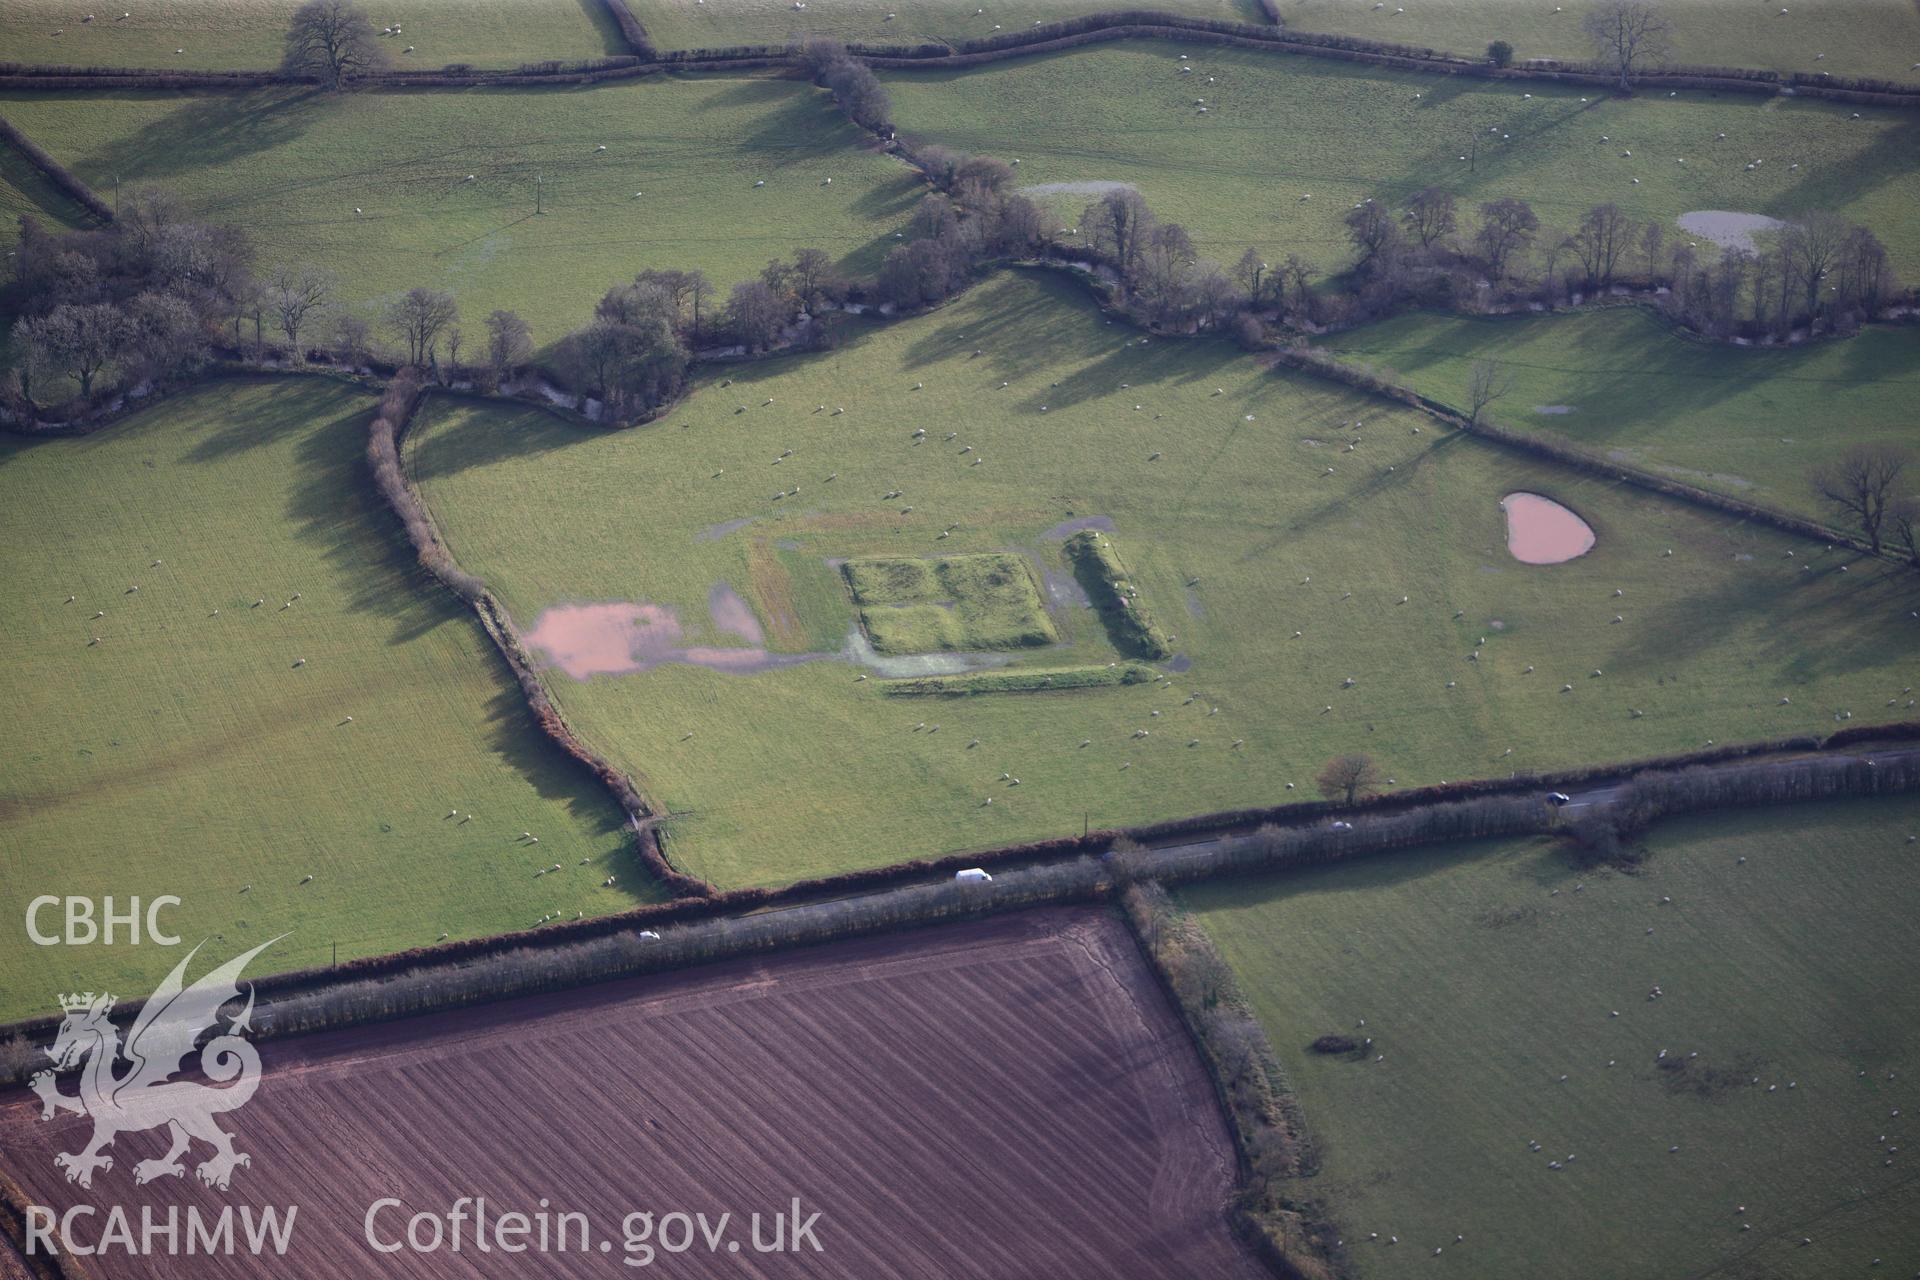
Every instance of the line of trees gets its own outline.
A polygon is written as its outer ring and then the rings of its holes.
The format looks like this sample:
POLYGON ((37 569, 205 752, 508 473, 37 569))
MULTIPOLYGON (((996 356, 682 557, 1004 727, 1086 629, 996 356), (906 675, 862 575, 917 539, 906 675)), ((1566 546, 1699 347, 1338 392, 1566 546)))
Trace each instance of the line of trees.
POLYGON ((1689 241, 1669 241, 1664 221, 1639 222, 1611 202, 1594 205, 1564 234, 1548 230, 1528 202, 1507 196, 1481 203, 1471 223, 1451 191, 1432 185, 1411 195, 1399 209, 1383 197, 1366 198, 1342 218, 1355 256, 1344 291, 1322 300, 1313 318, 1329 324, 1356 324, 1413 303, 1476 311, 1533 300, 1563 305, 1574 297, 1623 285, 1667 290, 1661 303, 1674 319, 1710 337, 1786 338, 1802 327, 1846 334, 1885 311, 1902 293, 1884 246, 1871 230, 1821 210, 1786 221, 1756 252, 1735 247, 1710 257, 1689 241))

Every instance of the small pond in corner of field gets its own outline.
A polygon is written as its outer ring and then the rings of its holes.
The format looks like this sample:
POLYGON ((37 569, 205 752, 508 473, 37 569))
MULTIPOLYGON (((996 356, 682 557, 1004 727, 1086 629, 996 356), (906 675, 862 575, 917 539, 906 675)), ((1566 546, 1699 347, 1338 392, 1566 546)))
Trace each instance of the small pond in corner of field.
POLYGON ((1572 510, 1543 496, 1526 492, 1516 492, 1504 496, 1500 505, 1506 516, 1508 549, 1515 558, 1523 563, 1541 565, 1564 563, 1585 554, 1594 546, 1596 538, 1592 528, 1572 510))

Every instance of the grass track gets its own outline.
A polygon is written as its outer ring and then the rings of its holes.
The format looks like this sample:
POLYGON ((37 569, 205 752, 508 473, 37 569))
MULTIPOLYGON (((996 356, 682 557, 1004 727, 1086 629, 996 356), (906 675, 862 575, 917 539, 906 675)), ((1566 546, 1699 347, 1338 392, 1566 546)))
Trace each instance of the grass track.
POLYGON ((11 659, 0 672, 0 908, 13 925, 0 940, 0 1020, 50 1012, 54 991, 108 987, 127 997, 144 995, 178 956, 159 947, 32 947, 20 927, 28 900, 43 893, 183 898, 170 920, 188 944, 215 936, 209 951, 230 952, 292 930, 273 955, 284 968, 326 963, 336 939, 343 959, 532 925, 544 912, 620 910, 641 895, 612 801, 540 737, 501 661, 466 609, 411 566, 388 514, 371 497, 362 459, 370 397, 322 379, 217 381, 80 441, 0 442, 0 641, 11 659), (453 807, 480 815, 465 827, 442 818, 453 807), (535 881, 533 871, 558 860, 565 872, 535 881), (522 830, 541 836, 537 851, 515 843, 522 830), (620 874, 621 889, 598 888, 607 873, 620 874))
MULTIPOLYGON (((1547 230, 1565 232, 1594 204, 1612 200, 1637 219, 1669 221, 1692 209, 1734 210, 1783 217, 1822 206, 1873 227, 1907 276, 1920 269, 1920 178, 1911 161, 1920 146, 1920 115, 1864 108, 1858 121, 1844 105, 1704 93, 1608 100, 1587 89, 1531 84, 1486 85, 1316 59, 1143 41, 1099 46, 958 71, 887 72, 898 124, 909 136, 1021 161, 1023 183, 1118 181, 1136 184, 1162 219, 1185 223, 1205 252, 1230 264, 1251 244, 1274 262, 1294 251, 1323 271, 1342 269, 1351 257, 1339 219, 1359 200, 1380 195, 1397 200, 1433 183, 1474 204, 1502 195, 1530 200, 1547 230), (1474 172, 1456 158, 1492 126, 1513 139, 1481 148, 1474 172), (1210 113, 1197 115, 1194 98, 1205 97, 1210 113), (1198 71, 1180 74, 1183 52, 1198 71)), ((1089 197, 1059 199, 1072 223, 1089 197)))
POLYGON ((1902 798, 1697 817, 1656 826, 1643 873, 1571 872, 1563 854, 1546 840, 1441 847, 1305 873, 1211 884, 1182 891, 1237 970, 1292 1079, 1325 1159, 1322 1174, 1299 1187, 1332 1210, 1361 1278, 1527 1275, 1553 1280, 1641 1275, 1825 1277, 1920 1269, 1920 1191, 1911 1166, 1920 1008, 1904 941, 1919 903, 1907 834, 1920 829, 1920 799, 1902 798), (1329 1032, 1372 1037, 1380 1062, 1313 1056, 1305 1045, 1329 1032), (1682 1083, 1724 1071, 1735 1082, 1700 1094, 1682 1083), (1692 1064, 1679 1076, 1657 1066, 1659 1050, 1692 1064))
MULTIPOLYGON (((199 70, 272 68, 280 63, 288 22, 301 0, 147 0, 113 9, 106 5, 93 9, 53 0, 18 0, 0 14, 0 57, 28 63, 199 70), (80 20, 89 10, 99 16, 91 25, 80 20), (135 16, 116 21, 122 11, 135 16)), ((590 59, 628 52, 600 0, 383 0, 367 10, 377 29, 399 23, 403 35, 384 41, 397 66, 430 70, 453 62, 484 67, 509 67, 532 61, 590 59)))
POLYGON ((1515 374, 1514 392, 1488 412, 1498 424, 1553 433, 1694 484, 1772 506, 1833 520, 1806 484, 1809 469, 1850 443, 1906 444, 1912 440, 1912 406, 1920 395, 1920 332, 1910 327, 1874 328, 1848 340, 1786 350, 1754 350, 1690 340, 1642 308, 1616 308, 1596 313, 1479 319, 1427 313, 1406 315, 1334 337, 1326 345, 1374 367, 1393 371, 1416 391, 1462 406, 1474 361, 1487 356, 1503 361, 1515 374))
POLYGON ((165 185, 206 218, 244 226, 255 237, 263 264, 308 260, 338 273, 344 299, 364 313, 416 283, 452 289, 459 301, 472 348, 487 312, 500 306, 521 312, 542 345, 585 323, 602 292, 646 267, 701 268, 720 292, 803 244, 821 246, 849 269, 873 270, 919 188, 900 164, 866 149, 825 95, 798 81, 751 77, 684 80, 660 77, 585 90, 454 90, 333 96, 272 90, 236 95, 151 94, 52 95, 0 98, 0 110, 109 199, 113 180, 165 185), (535 177, 543 179, 545 213, 534 216, 535 177))
MULTIPOLYGON (((1840 708, 1870 721, 1914 675, 1909 610, 1920 606, 1920 581, 1887 567, 1798 575, 1808 545, 1433 432, 1431 421, 1323 383, 1269 375, 1226 344, 1154 342, 1100 320, 1066 282, 1019 273, 995 278, 933 316, 858 334, 836 353, 736 367, 650 429, 584 433, 541 414, 435 400, 411 435, 410 466, 460 560, 499 591, 522 627, 562 601, 653 601, 698 624, 714 584, 728 581, 750 600, 767 539, 795 558, 1023 549, 1062 569, 1050 528, 1071 516, 1111 516, 1137 584, 1193 667, 1169 691, 1145 686, 907 708, 836 660, 747 676, 673 664, 636 676, 550 681, 580 730, 638 776, 669 811, 676 857, 720 884, 776 882, 941 851, 1235 806, 1273 802, 1340 750, 1368 750, 1401 785, 1693 748, 1704 742, 1830 729, 1840 708), (1498 498, 1521 488, 1567 502, 1598 530, 1596 551, 1564 567, 1526 568, 1507 556, 1498 498), (1362 445, 1347 454, 1339 424, 1359 419, 1362 445)), ((1091 610, 1054 598, 1065 644, 1021 660, 1049 668, 1116 659, 1091 610)), ((805 632, 843 638, 852 622, 845 599, 792 593, 805 632)))

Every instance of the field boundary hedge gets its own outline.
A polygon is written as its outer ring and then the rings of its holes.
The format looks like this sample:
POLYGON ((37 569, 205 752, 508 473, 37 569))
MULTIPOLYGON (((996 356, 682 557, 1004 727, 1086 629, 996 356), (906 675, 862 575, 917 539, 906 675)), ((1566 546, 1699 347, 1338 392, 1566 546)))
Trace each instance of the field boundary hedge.
MULTIPOLYGON (((1005 34, 945 44, 847 46, 849 53, 880 69, 959 68, 1121 39, 1163 39, 1287 53, 1434 74, 1585 85, 1612 92, 1618 75, 1595 64, 1543 58, 1530 65, 1496 67, 1482 58, 1440 49, 1285 29, 1271 0, 1258 0, 1271 25, 1200 18, 1148 9, 1108 10, 1005 34)), ((797 43, 659 51, 624 0, 602 0, 635 54, 591 61, 530 63, 514 69, 478 70, 456 63, 435 71, 392 71, 366 76, 359 83, 376 88, 506 85, 580 85, 668 70, 738 70, 800 63, 797 43)), ((1639 73, 1639 87, 1805 96, 1856 104, 1912 109, 1920 106, 1920 88, 1902 82, 1752 68, 1680 66, 1639 73)), ((165 89, 255 87, 271 84, 315 84, 316 80, 267 69, 183 72, 160 69, 0 62, 0 88, 53 90, 119 88, 165 89)))
MULTIPOLYGON (((1109 854, 1121 840, 1142 845, 1187 841, 1176 850, 1147 848, 1114 856, 1130 875, 1176 882, 1253 869, 1300 866, 1438 840, 1553 830, 1558 812, 1540 801, 1543 792, 1589 782, 1680 771, 1772 754, 1831 751, 1868 741, 1920 742, 1920 721, 1843 729, 1833 735, 1727 745, 1698 751, 1556 772, 1443 784, 1370 797, 1350 806, 1312 800, 1230 811, 897 863, 771 888, 748 887, 631 908, 625 912, 351 960, 334 967, 292 970, 263 977, 252 985, 262 998, 278 1004, 356 984, 370 993, 419 981, 457 1004, 571 984, 558 979, 522 989, 497 976, 484 978, 476 995, 447 975, 494 974, 502 957, 539 969, 543 956, 573 948, 633 948, 642 931, 674 927, 664 938, 698 927, 733 928, 750 921, 891 898, 953 883, 925 879, 976 865, 994 870, 997 884, 1083 863, 1090 854, 1109 854), (1336 831, 1321 820, 1339 813, 1352 821, 1353 831, 1336 831), (854 895, 820 903, 824 895, 854 895)), ((1810 797, 1772 796, 1755 784, 1770 768, 1809 765, 1853 770, 1842 783, 1869 788, 1831 794, 1878 794, 1893 772, 1876 776, 1872 766, 1813 755, 1744 769, 1752 799, 1722 788, 1697 808, 1810 797)), ((45 1016, 0 1026, 0 1083, 18 1076, 27 1055, 9 1040, 32 1045, 52 1035, 59 1019, 45 1016)), ((381 1017, 451 1007, 418 995, 381 1017)), ((1920 755, 1904 758, 1908 787, 1920 785, 1920 755)), ((128 1000, 121 1008, 130 1017, 140 1005, 128 1000)), ((621 976, 622 969, 580 981, 621 976)))
POLYGON ((529 711, 544 734, 565 754, 586 768, 609 792, 625 816, 637 856, 650 875, 676 897, 708 897, 714 893, 713 885, 675 869, 662 850, 654 827, 656 812, 631 780, 593 750, 579 736, 549 696, 533 662, 506 609, 479 577, 462 569, 442 539, 426 505, 407 474, 403 451, 405 435, 428 390, 416 369, 403 369, 390 384, 369 429, 368 456, 376 488, 388 507, 403 524, 423 568, 472 607, 481 624, 518 682, 529 711))
POLYGON ((0 116, 0 140, 18 150, 33 168, 40 172, 51 184, 101 221, 111 223, 115 218, 114 210, 77 176, 61 164, 10 121, 0 116))
POLYGON ((1317 1157, 1301 1105, 1263 1027, 1254 1016, 1242 985, 1203 926, 1175 904, 1162 885, 1148 881, 1127 884, 1119 893, 1119 912, 1164 995, 1178 1012, 1208 1076, 1236 1149, 1239 1192, 1227 1215, 1235 1231, 1275 1274, 1294 1280, 1331 1278, 1341 1251, 1333 1225, 1281 1194, 1284 1183, 1317 1173, 1317 1157))

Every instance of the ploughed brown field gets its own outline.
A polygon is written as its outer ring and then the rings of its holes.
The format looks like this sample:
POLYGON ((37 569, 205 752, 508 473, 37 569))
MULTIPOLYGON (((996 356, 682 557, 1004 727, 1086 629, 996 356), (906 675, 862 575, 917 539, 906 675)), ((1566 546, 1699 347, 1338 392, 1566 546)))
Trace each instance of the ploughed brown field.
MULTIPOLYGON (((134 1186, 134 1163, 163 1151, 155 1132, 122 1135, 90 1192, 66 1183, 52 1156, 83 1144, 90 1124, 77 1116, 41 1123, 37 1099, 17 1094, 0 1107, 0 1160, 33 1199, 57 1207, 79 1203, 136 1206, 299 1205, 291 1246, 276 1270, 300 1277, 665 1274, 786 1277, 1255 1277, 1264 1273, 1231 1237, 1221 1212, 1234 1179, 1230 1139, 1193 1048, 1122 925, 1092 908, 1043 910, 401 1022, 262 1045, 265 1074, 250 1104, 220 1119, 252 1161, 223 1196, 192 1179, 202 1145, 187 1156, 188 1176, 134 1186), (376 1220, 382 1239, 399 1240, 413 1211, 444 1215, 460 1196, 485 1196, 489 1214, 581 1211, 592 1226, 588 1251, 510 1258, 476 1253, 468 1224, 461 1252, 376 1254, 362 1236, 367 1207, 386 1196, 404 1203, 376 1220), (656 1256, 647 1270, 622 1266, 625 1215, 642 1211, 733 1214, 725 1245, 656 1256), (762 1242, 797 1196, 822 1251, 755 1253, 746 1215, 762 1212, 762 1242)), ((264 1264, 248 1257, 140 1258, 117 1254, 88 1260, 102 1277, 256 1276, 264 1264)), ((80 1224, 82 1240, 98 1238, 99 1219, 80 1224)))

